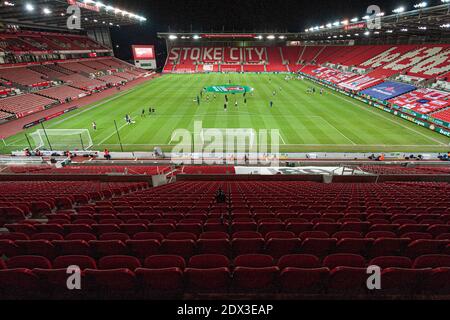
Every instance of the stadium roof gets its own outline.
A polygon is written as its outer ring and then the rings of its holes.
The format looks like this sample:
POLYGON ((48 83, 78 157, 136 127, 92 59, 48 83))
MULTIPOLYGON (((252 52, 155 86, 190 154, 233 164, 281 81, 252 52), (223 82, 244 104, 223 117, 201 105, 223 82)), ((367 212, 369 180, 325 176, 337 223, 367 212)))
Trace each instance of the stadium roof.
POLYGON ((443 0, 448 2, 437 6, 420 8, 409 11, 404 9, 391 14, 386 14, 382 12, 378 13, 379 23, 379 28, 372 28, 368 25, 374 20, 369 21, 370 17, 352 18, 353 19, 343 17, 339 21, 329 22, 322 21, 316 25, 297 33, 270 33, 264 32, 234 33, 184 33, 170 32, 158 33, 159 37, 175 41, 190 41, 190 39, 206 41, 235 40, 251 40, 296 41, 335 41, 346 40, 375 41, 379 40, 384 43, 388 40, 393 41, 397 40, 401 42, 416 40, 422 42, 450 41, 450 0, 443 0))
POLYGON ((379 38, 388 36, 389 38, 404 37, 427 37, 423 40, 448 38, 450 33, 450 0, 443 0, 448 2, 441 5, 430 7, 417 7, 414 10, 408 11, 403 7, 399 7, 390 14, 382 12, 378 14, 380 24, 380 28, 368 28, 368 16, 351 19, 344 18, 340 21, 323 23, 305 30, 302 36, 305 40, 330 39, 337 37, 352 37, 369 36, 379 38))
POLYGON ((0 23, 5 25, 9 24, 27 27, 37 27, 45 29, 67 29, 67 20, 72 15, 66 12, 70 5, 74 5, 80 8, 81 16, 81 29, 91 29, 101 27, 116 27, 146 22, 146 18, 135 13, 129 12, 122 8, 115 7, 112 0, 103 2, 90 0, 9 0, 0 2, 0 23))

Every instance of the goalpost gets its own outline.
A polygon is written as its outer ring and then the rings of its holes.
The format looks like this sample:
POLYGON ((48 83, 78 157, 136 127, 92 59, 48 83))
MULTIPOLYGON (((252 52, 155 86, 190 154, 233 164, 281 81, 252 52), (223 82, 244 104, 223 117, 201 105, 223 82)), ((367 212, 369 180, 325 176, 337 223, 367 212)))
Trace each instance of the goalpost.
POLYGON ((90 149, 93 145, 92 139, 88 129, 38 129, 30 135, 35 145, 35 148, 47 150, 85 150, 90 149))

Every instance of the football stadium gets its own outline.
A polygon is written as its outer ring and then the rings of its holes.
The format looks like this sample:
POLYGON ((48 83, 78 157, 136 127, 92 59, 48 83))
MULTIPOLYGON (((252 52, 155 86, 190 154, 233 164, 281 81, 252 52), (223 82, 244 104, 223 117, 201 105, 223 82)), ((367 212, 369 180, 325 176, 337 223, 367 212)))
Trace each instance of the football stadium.
MULTIPOLYGON (((383 2, 376 4, 356 0, 314 5, 303 0, 293 4, 250 0, 239 7, 211 1, 175 1, 12 0, 0 1, 0 300, 320 300, 450 300, 450 0, 383 2)), ((250 311, 254 315, 270 315, 272 305, 250 311)), ((191 314, 187 307, 177 314, 191 314)))

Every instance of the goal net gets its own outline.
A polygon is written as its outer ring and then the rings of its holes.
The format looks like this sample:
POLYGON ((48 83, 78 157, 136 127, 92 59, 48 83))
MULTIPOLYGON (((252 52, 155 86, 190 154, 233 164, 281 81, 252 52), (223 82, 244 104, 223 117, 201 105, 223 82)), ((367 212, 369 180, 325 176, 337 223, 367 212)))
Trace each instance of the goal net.
POLYGON ((47 150, 85 150, 90 148, 94 145, 88 129, 39 129, 30 135, 33 140, 36 149, 37 148, 47 150))

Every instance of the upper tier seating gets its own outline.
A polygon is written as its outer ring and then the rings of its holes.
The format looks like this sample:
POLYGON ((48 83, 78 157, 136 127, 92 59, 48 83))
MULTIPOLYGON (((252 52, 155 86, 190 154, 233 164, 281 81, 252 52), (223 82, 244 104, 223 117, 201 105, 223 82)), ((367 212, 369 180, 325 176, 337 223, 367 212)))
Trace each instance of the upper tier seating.
POLYGON ((21 67, 17 68, 10 68, 0 69, 0 78, 1 78, 26 86, 49 86, 49 82, 47 77, 37 72, 30 70, 25 67, 21 67))
POLYGON ((62 76, 60 79, 72 86, 76 87, 83 90, 93 90, 93 89, 105 87, 106 83, 102 81, 88 78, 80 74, 74 74, 72 75, 62 76))
POLYGON ((42 65, 35 65, 37 66, 32 66, 28 67, 28 69, 41 74, 45 76, 49 79, 60 79, 58 78, 67 74, 53 69, 51 68, 47 68, 46 66, 42 65))
POLYGON ((110 50, 85 36, 51 33, 32 32, 25 31, 14 34, 12 33, 0 34, 0 50, 16 52, 28 52, 51 51, 78 51, 82 50, 86 51, 99 50, 110 50))
POLYGON ((61 63, 60 65, 66 69, 68 69, 74 72, 84 72, 89 74, 97 72, 98 71, 88 66, 78 62, 69 62, 67 63, 61 63))

